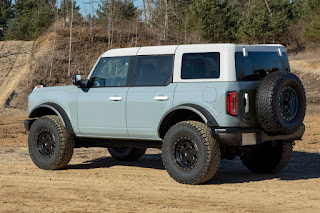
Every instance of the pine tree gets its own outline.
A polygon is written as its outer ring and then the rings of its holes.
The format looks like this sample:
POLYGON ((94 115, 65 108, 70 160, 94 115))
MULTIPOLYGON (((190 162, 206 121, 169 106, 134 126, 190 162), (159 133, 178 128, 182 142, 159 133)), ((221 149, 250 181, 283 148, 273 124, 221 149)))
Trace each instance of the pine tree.
POLYGON ((303 36, 306 40, 315 43, 319 43, 320 41, 320 5, 319 0, 305 0, 304 5, 304 10, 303 19, 304 23, 303 36))
POLYGON ((14 12, 13 7, 12 0, 0 0, 0 39, 2 39, 4 31, 6 30, 8 21, 14 17, 14 12))
POLYGON ((238 18, 238 12, 236 8, 231 6, 231 5, 228 1, 214 0, 195 0, 190 7, 190 17, 193 22, 189 23, 199 29, 201 34, 203 38, 211 42, 233 42, 236 38, 236 34, 238 26, 237 22, 238 18))
POLYGON ((0 3, 0 26, 6 26, 9 19, 12 19, 14 16, 14 12, 13 7, 12 0, 1 0, 0 3))
POLYGON ((44 30, 45 30, 53 23, 55 15, 51 5, 55 5, 55 0, 15 0, 15 18, 8 23, 9 28, 5 33, 5 38, 12 40, 34 40, 38 38, 44 30))
POLYGON ((290 0, 254 0, 249 6, 248 10, 244 12, 240 21, 240 24, 238 36, 242 42, 255 43, 276 43, 281 42, 281 39, 286 32, 290 22, 290 18, 292 15, 292 6, 290 0))

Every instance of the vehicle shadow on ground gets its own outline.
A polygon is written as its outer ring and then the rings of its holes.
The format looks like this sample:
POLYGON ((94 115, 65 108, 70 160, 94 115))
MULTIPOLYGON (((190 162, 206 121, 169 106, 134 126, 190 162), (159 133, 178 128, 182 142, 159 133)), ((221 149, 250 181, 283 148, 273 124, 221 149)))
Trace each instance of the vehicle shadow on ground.
MULTIPOLYGON (((249 171, 242 163, 238 157, 232 161, 228 160, 222 160, 219 169, 214 178, 207 182, 206 184, 218 184, 239 183, 243 183, 255 181, 261 181, 265 180, 276 179, 288 181, 293 180, 303 180, 320 178, 320 154, 294 151, 290 162, 286 168, 277 174, 256 174, 249 171)), ((140 160, 133 162, 117 161, 110 157, 105 157, 83 162, 82 164, 72 165, 68 165, 65 170, 84 169, 107 168, 115 166, 129 166, 164 170, 164 166, 162 165, 161 154, 146 154, 140 160)))
POLYGON ((320 178, 320 154, 314 153, 302 152, 294 151, 290 162, 287 167, 283 170, 276 174, 258 174, 250 172, 241 162, 240 158, 236 158, 236 159, 232 161, 224 160, 221 161, 220 167, 216 175, 206 184, 215 184, 238 183, 242 183, 267 180, 276 179, 287 181, 294 180, 300 180, 315 179, 320 178))
POLYGON ((69 165, 64 169, 86 169, 103 168, 107 168, 115 166, 129 166, 145 168, 157 169, 164 170, 164 166, 163 166, 161 158, 161 154, 145 154, 143 157, 136 161, 118 161, 114 159, 111 157, 107 157, 99 158, 83 162, 82 164, 74 165, 69 165))

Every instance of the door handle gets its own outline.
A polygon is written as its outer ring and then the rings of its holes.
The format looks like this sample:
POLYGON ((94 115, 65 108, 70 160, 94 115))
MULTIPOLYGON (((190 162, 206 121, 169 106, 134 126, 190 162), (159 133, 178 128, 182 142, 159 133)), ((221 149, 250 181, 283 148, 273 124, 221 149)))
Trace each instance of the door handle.
POLYGON ((154 99, 156 101, 166 101, 170 98, 167 96, 155 96, 154 99))
POLYGON ((110 97, 109 100, 112 101, 122 101, 122 97, 116 96, 112 96, 114 97, 110 97))
POLYGON ((244 97, 245 101, 245 113, 248 113, 249 111, 249 94, 247 93, 246 92, 244 97))

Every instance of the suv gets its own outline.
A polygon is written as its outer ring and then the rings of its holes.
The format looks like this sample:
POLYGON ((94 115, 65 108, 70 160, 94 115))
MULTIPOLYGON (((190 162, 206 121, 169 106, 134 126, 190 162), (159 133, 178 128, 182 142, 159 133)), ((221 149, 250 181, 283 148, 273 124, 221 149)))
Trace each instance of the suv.
POLYGON ((205 44, 201 45, 184 45, 113 49, 101 55, 85 82, 81 82, 81 75, 77 74, 73 76, 73 85, 61 87, 47 87, 37 86, 28 98, 29 104, 29 119, 25 121, 25 127, 29 131, 28 145, 31 158, 38 167, 47 170, 59 169, 67 165, 72 156, 74 147, 106 147, 115 159, 125 161, 133 161, 143 156, 147 148, 161 148, 164 167, 172 178, 181 183, 188 184, 201 184, 212 178, 218 169, 221 158, 232 159, 238 156, 249 170, 258 173, 274 173, 283 169, 288 163, 291 157, 294 140, 301 140, 305 130, 303 123, 306 109, 306 99, 303 85, 297 76, 291 73, 285 48, 281 45, 246 45, 224 44, 205 44))

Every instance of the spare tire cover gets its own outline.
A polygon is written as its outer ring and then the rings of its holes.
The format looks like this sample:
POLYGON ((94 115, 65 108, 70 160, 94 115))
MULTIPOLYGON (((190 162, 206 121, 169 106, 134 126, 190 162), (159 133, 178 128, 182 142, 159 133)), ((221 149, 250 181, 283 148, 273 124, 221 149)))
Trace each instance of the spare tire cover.
POLYGON ((262 81, 257 89, 256 100, 256 111, 259 123, 265 132, 270 135, 287 135, 296 132, 302 124, 306 110, 306 97, 304 88, 299 78, 291 72, 274 72, 267 75, 262 81))

